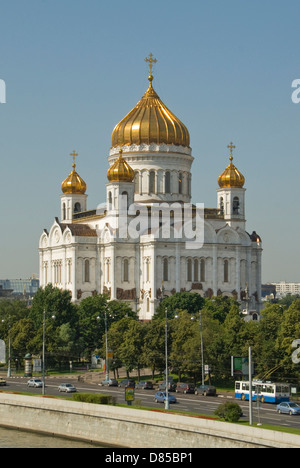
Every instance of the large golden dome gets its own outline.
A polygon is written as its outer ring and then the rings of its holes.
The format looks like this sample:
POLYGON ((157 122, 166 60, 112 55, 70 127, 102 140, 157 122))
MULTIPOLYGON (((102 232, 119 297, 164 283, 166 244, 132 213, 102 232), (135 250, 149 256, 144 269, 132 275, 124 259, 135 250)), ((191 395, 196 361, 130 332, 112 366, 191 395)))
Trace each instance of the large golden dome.
POLYGON ((135 176, 135 174, 133 170, 130 165, 126 162, 122 155, 122 150, 120 150, 119 158, 117 159, 113 165, 109 168, 107 173, 107 177, 110 182, 132 182, 135 176))
POLYGON ((151 73, 148 79, 150 83, 148 89, 142 98, 138 103, 114 128, 111 139, 112 147, 128 145, 155 144, 180 145, 188 148, 190 144, 190 138, 188 130, 185 126, 162 102, 152 86, 153 77, 151 73))
POLYGON ((74 152, 70 154, 73 158, 73 170, 69 175, 62 183, 61 188, 63 193, 66 194, 78 194, 82 195, 86 193, 87 186, 85 182, 79 175, 75 170, 76 166, 75 161, 75 157, 79 155, 74 152))
POLYGON ((233 162, 232 149, 236 147, 231 143, 227 146, 229 147, 231 152, 230 157, 230 163, 226 168, 223 173, 219 176, 218 181, 220 188, 241 188, 243 187, 245 182, 245 178, 241 173, 234 165, 233 162))

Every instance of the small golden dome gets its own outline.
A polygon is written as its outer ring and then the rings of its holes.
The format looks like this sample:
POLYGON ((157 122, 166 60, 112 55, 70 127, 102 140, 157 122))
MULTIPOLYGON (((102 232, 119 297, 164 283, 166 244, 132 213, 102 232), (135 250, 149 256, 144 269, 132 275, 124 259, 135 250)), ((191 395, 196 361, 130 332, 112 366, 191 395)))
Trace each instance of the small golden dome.
POLYGON ((107 173, 107 177, 110 182, 132 182, 135 176, 135 174, 133 170, 130 166, 125 160, 122 155, 122 151, 121 149, 119 153, 120 153, 119 157, 111 167, 109 168, 107 173))
POLYGON ((73 170, 69 175, 63 182, 61 186, 62 192, 65 194, 85 194, 87 187, 86 183, 85 182, 79 175, 75 170, 76 166, 75 161, 75 157, 79 155, 74 152, 70 154, 73 158, 73 170))
POLYGON ((116 147, 126 145, 157 144, 180 145, 188 148, 190 144, 190 138, 188 130, 185 126, 162 102, 152 86, 153 77, 151 73, 148 78, 150 84, 148 89, 142 98, 138 103, 115 127, 112 134, 111 141, 112 147, 116 147))
POLYGON ((240 173, 240 171, 234 166, 233 162, 232 149, 236 147, 231 143, 227 146, 229 147, 231 152, 230 157, 230 163, 226 168, 223 173, 219 176, 218 181, 220 188, 241 188, 244 186, 245 180, 244 176, 240 173))

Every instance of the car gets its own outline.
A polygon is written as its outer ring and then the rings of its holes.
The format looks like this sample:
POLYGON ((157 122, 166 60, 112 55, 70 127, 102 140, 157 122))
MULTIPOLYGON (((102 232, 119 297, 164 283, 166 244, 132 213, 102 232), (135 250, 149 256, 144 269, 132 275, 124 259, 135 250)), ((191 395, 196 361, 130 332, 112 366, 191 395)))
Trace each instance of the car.
POLYGON ((77 392, 77 389, 72 384, 68 383, 63 383, 58 387, 58 391, 60 392, 64 392, 69 393, 77 392))
POLYGON ((31 379, 27 382, 27 386, 29 387, 38 388, 42 388, 43 386, 43 384, 42 380, 34 378, 32 379, 31 379))
MULTIPOLYGON (((164 392, 158 391, 155 395, 154 399, 156 403, 164 403, 166 400, 167 399, 166 392, 164 392)), ((176 398, 172 395, 168 394, 168 397, 169 403, 175 403, 177 402, 176 398)))
POLYGON ((126 387, 135 388, 135 381, 132 379, 127 379, 120 381, 118 385, 120 387, 126 387))
POLYGON ((296 403, 292 402, 283 402, 277 405, 277 412, 280 414, 299 415, 300 415, 300 405, 296 403))
POLYGON ((0 378, 0 386, 6 386, 6 381, 2 378, 0 378))
POLYGON ((199 385, 195 390, 195 394, 197 395, 212 396, 216 396, 216 389, 214 386, 208 385, 199 385))
POLYGON ((176 389, 176 393, 185 393, 183 394, 190 393, 194 393, 195 391, 195 386, 193 384, 187 383, 178 383, 176 389))
POLYGON ((100 385, 103 386, 118 386, 118 381, 114 379, 107 379, 109 380, 105 380, 101 381, 100 385))
POLYGON ((136 384, 137 389, 138 388, 147 389, 153 389, 153 383, 150 381, 141 381, 136 384))
MULTIPOLYGON (((168 390, 171 391, 171 392, 176 390, 176 385, 173 381, 169 381, 168 386, 168 390)), ((159 384, 159 390, 166 390, 166 382, 163 382, 159 384)))

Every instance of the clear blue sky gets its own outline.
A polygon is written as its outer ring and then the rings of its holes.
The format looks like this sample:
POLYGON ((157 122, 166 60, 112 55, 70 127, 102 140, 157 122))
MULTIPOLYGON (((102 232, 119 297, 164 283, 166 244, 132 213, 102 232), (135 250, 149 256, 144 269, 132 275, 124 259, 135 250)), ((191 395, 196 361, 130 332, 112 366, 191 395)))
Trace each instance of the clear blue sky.
POLYGON ((38 272, 38 241, 43 229, 51 226, 55 217, 60 215, 60 185, 71 170, 70 152, 75 148, 79 153, 77 169, 88 185, 88 207, 92 209, 105 200, 106 172, 111 133, 114 127, 140 99, 147 87, 147 69, 144 59, 151 51, 158 60, 154 73, 154 88, 165 103, 189 128, 195 161, 193 167, 193 202, 204 202, 206 207, 216 207, 217 179, 228 163, 227 145, 231 140, 236 144, 235 163, 246 179, 247 230, 256 230, 263 238, 263 281, 300 281, 299 211, 300 104, 293 104, 291 82, 300 77, 300 4, 299 0, 188 0, 184 2, 176 0, 115 0, 111 2, 99 0, 0 0, 0 79, 5 80, 7 88, 7 104, 0 104, 1 211, 0 278, 26 277, 38 272))

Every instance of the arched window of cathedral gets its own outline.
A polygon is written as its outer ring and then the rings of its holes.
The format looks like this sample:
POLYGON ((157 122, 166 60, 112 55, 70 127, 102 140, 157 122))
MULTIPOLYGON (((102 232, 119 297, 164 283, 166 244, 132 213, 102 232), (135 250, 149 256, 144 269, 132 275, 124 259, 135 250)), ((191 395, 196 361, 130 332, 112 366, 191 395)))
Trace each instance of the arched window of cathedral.
POLYGON ((178 193, 181 194, 182 194, 183 178, 183 177, 182 173, 179 173, 178 188, 178 193))
POLYGON ((199 263, 197 259, 195 259, 194 262, 194 282, 198 282, 199 280, 199 263))
POLYGON ((74 213, 80 213, 81 211, 81 205, 78 201, 76 204, 75 202, 74 209, 74 213))
POLYGON ((125 191, 123 191, 122 194, 122 209, 127 208, 129 208, 128 203, 129 205, 129 200, 128 193, 125 191))
POLYGON ((166 172, 165 177, 165 193, 171 193, 171 176, 170 172, 166 172))
POLYGON ((200 280, 201 282, 205 282, 205 259, 201 259, 200 266, 200 280))
POLYGON ((112 209, 112 194, 110 191, 108 194, 108 199, 109 209, 112 209))
POLYGON ((128 259, 124 259, 123 268, 123 281, 125 282, 129 282, 129 263, 128 259))
POLYGON ((163 261, 163 281, 168 281, 169 279, 168 280, 169 275, 168 272, 169 274, 168 268, 169 270, 168 260, 166 257, 163 261))
POLYGON ((136 171, 135 174, 134 182, 135 192, 137 194, 139 194, 140 188, 140 176, 139 172, 136 171))
POLYGON ((191 196, 191 176, 189 173, 188 178, 188 195, 191 196))
POLYGON ((220 206, 219 204, 220 214, 223 215, 224 213, 224 201, 222 196, 220 199, 220 206))
POLYGON ((87 260, 85 260, 84 267, 84 275, 85 281, 86 283, 90 282, 90 262, 87 258, 87 260))
POLYGON ((150 280, 150 261, 148 258, 146 261, 146 282, 149 282, 150 280))
POLYGON ((155 171, 150 171, 149 184, 149 193, 151 194, 155 193, 155 171))
POLYGON ((234 197, 233 200, 233 214, 239 214, 239 210, 240 206, 239 199, 238 197, 234 197))
POLYGON ((187 262, 187 281, 192 281, 192 259, 188 259, 187 262))
POLYGON ((224 282, 229 282, 229 264, 228 260, 224 260, 224 282))
POLYGON ((63 220, 66 220, 66 205, 67 204, 63 203, 63 220))

